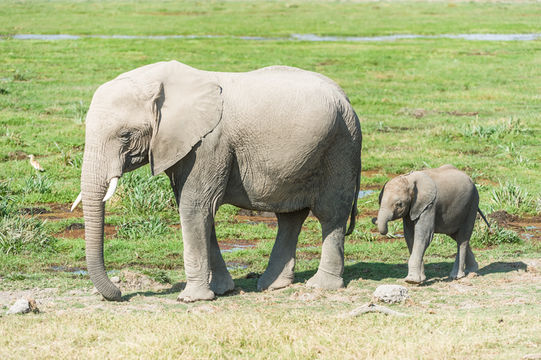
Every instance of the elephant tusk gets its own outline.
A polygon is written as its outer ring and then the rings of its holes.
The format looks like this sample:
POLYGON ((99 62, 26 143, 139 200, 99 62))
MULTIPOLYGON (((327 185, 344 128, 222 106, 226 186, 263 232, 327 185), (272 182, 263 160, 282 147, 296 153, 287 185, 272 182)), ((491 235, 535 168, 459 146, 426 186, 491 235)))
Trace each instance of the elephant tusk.
POLYGON ((73 204, 71 208, 70 212, 73 212, 76 207, 78 206, 82 199, 82 193, 80 192, 73 204))
POLYGON ((120 178, 116 177, 114 177, 110 180, 109 187, 105 196, 103 199, 103 202, 105 202, 108 200, 113 196, 117 186, 118 180, 120 178))

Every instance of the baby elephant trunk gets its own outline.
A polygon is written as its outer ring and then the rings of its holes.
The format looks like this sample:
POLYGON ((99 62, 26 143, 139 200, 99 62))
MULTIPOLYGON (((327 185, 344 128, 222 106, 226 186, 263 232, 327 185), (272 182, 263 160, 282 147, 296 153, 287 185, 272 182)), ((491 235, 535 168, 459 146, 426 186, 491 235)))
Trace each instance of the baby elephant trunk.
POLYGON ((385 236, 388 232, 388 222, 392 220, 392 216, 393 216, 392 212, 390 212, 380 209, 379 213, 378 211, 378 216, 375 223, 377 225, 379 233, 385 236))

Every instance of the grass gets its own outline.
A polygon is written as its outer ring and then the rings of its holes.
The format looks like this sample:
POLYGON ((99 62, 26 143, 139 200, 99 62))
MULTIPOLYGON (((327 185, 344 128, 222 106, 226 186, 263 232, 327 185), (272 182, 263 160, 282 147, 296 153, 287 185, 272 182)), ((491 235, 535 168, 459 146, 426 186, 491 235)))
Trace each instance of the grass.
POLYGON ((51 245, 55 240, 51 235, 47 233, 43 223, 36 219, 30 219, 19 216, 4 216, 0 218, 0 252, 6 255, 15 255, 23 252, 27 253, 38 252, 51 249, 51 245))
POLYGON ((390 42, 322 43, 279 40, 264 41, 236 39, 232 36, 286 37, 292 33, 350 36, 463 33, 540 33, 538 3, 446 2, 130 2, 5 1, 0 8, 0 94, 0 308, 15 302, 10 296, 35 296, 43 314, 1 318, 0 325, 0 358, 16 358, 27 354, 31 346, 35 357, 103 357, 356 358, 516 358, 540 351, 539 265, 528 265, 540 257, 541 243, 536 229, 493 225, 493 233, 478 223, 471 242, 481 267, 480 276, 458 282, 446 282, 456 251, 456 243, 447 236, 436 236, 425 256, 428 285, 409 288, 412 301, 392 307, 413 316, 405 320, 373 314, 350 320, 341 316, 356 306, 369 301, 376 285, 396 282, 406 276, 408 255, 400 222, 392 223, 389 238, 378 235, 370 220, 377 208, 378 191, 359 200, 359 219, 345 246, 347 290, 321 293, 299 285, 316 272, 321 251, 321 228, 312 217, 304 223, 297 250, 296 285, 273 293, 255 293, 256 279, 246 275, 264 272, 277 227, 236 217, 239 209, 225 204, 216 216, 216 232, 222 247, 248 243, 254 246, 223 254, 239 290, 210 304, 185 305, 174 302, 184 280, 181 237, 173 193, 165 176, 151 177, 148 166, 122 176, 116 194, 107 205, 108 234, 104 244, 106 267, 120 274, 127 303, 104 303, 91 293, 92 284, 86 275, 78 275, 67 269, 85 269, 84 239, 71 235, 67 228, 83 222, 81 211, 68 215, 56 206, 68 207, 78 194, 84 139, 84 118, 96 87, 121 73, 151 62, 176 59, 202 69, 221 71, 247 71, 273 64, 291 65, 322 73, 336 80, 344 88, 361 119, 363 131, 363 166, 362 189, 378 189, 395 174, 451 163, 470 174, 479 187, 481 209, 487 214, 501 209, 527 220, 541 213, 539 80, 541 76, 541 42, 475 42, 447 39, 413 39, 390 42), (18 33, 101 34, 105 35, 212 34, 226 37, 205 39, 133 40, 88 38, 72 41, 20 41, 8 37, 18 33), (46 171, 38 174, 28 163, 28 154, 34 154, 46 171), (147 281, 133 288, 125 270, 138 274, 147 281), (306 293, 314 300, 299 300, 306 293))

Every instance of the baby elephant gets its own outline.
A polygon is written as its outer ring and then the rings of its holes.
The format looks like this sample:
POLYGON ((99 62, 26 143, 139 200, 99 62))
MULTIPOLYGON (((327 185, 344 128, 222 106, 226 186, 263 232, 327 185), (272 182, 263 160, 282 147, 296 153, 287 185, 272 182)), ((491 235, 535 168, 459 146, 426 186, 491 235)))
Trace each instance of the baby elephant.
POLYGON ((457 253, 455 261, 450 277, 454 279, 462 278, 469 272, 477 271, 478 265, 469 245, 469 241, 473 230, 477 212, 479 212, 488 226, 488 222, 478 207, 479 197, 477 190, 471 178, 451 165, 444 165, 439 168, 413 172, 394 178, 385 184, 379 195, 380 207, 377 218, 372 219, 373 223, 377 224, 379 232, 384 235, 388 232, 387 223, 392 220, 402 218, 405 238, 410 254, 406 282, 418 284, 426 279, 424 271, 423 256, 435 233, 447 234, 457 242, 457 253))

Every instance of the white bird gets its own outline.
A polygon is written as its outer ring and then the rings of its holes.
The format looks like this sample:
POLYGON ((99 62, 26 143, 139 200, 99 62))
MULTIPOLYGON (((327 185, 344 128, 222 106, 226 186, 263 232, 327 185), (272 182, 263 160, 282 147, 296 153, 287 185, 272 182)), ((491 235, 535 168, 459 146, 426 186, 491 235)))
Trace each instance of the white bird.
POLYGON ((35 159, 33 154, 29 154, 31 155, 28 155, 30 164, 33 168, 39 171, 44 171, 43 167, 39 164, 37 160, 35 159))

